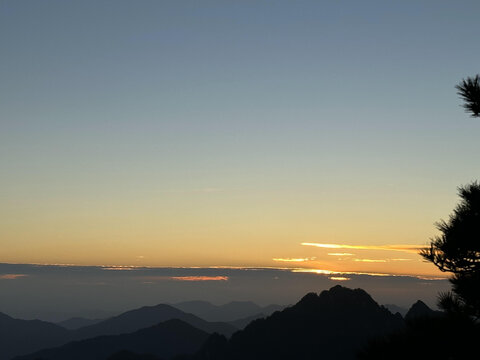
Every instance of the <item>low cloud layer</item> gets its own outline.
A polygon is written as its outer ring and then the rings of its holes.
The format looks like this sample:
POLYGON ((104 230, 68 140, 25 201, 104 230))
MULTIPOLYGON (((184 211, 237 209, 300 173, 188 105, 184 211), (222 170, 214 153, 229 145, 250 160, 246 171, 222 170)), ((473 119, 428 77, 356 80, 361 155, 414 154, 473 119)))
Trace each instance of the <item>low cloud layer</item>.
POLYGON ((197 276, 148 276, 142 277, 142 279, 150 282, 159 281, 187 281, 191 282, 210 281, 226 281, 230 280, 228 276, 205 276, 199 275, 197 276))
POLYGON ((394 303, 400 306, 408 306, 420 299, 435 307, 437 292, 449 290, 450 286, 446 279, 426 277, 403 276, 370 272, 345 272, 319 268, 306 269, 298 267, 304 262, 294 263, 296 268, 243 268, 239 267, 181 268, 169 268, 135 267, 131 270, 116 271, 121 267, 46 265, 12 264, 0 264, 0 274, 2 293, 0 300, 0 308, 3 313, 19 318, 31 319, 36 318, 53 321, 59 321, 74 316, 96 318, 142 306, 193 300, 206 300, 218 305, 236 300, 253 301, 261 305, 276 304, 293 304, 310 292, 320 292, 340 283, 346 284, 352 288, 362 288, 369 292, 380 304, 394 303))

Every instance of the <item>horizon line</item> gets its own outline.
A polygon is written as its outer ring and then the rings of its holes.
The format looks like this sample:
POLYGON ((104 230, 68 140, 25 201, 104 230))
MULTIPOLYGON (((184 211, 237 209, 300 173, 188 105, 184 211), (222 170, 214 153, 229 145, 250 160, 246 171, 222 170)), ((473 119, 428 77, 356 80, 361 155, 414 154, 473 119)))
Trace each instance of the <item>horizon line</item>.
POLYGON ((203 266, 150 266, 128 265, 87 265, 71 264, 49 263, 18 263, 0 262, 0 265, 14 265, 56 267, 73 267, 96 268, 100 270, 113 271, 132 271, 144 269, 201 269, 212 270, 216 269, 237 270, 253 271, 268 270, 287 271, 293 273, 310 273, 327 276, 332 275, 359 275, 379 277, 408 277, 426 280, 448 280, 448 276, 421 274, 388 273, 384 272, 352 271, 347 270, 343 271, 331 270, 308 267, 285 267, 263 266, 233 266, 225 265, 203 266))

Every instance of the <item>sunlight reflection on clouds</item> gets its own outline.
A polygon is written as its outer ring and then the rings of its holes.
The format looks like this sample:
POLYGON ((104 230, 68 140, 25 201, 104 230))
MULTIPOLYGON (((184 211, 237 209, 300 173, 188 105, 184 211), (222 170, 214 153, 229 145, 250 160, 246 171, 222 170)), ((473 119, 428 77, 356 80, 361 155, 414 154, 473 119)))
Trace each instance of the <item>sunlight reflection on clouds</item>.
POLYGON ((378 246, 374 245, 370 246, 371 245, 355 245, 337 244, 315 243, 304 242, 300 245, 306 246, 310 246, 329 249, 347 249, 370 250, 384 250, 399 251, 411 253, 417 253, 423 248, 418 245, 382 245, 378 246))

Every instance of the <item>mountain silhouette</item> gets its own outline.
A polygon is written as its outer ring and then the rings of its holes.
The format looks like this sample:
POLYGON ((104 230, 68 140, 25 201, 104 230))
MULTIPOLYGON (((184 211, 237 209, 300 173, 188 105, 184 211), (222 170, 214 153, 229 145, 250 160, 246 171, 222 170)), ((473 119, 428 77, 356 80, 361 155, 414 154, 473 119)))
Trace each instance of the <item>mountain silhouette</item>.
POLYGON ((408 309, 402 307, 394 304, 384 304, 383 306, 387 308, 388 310, 394 314, 399 313, 404 317, 408 311, 408 309))
POLYGON ((435 311, 428 307, 425 303, 420 300, 419 300, 413 304, 405 316, 405 320, 410 321, 412 321, 420 318, 444 316, 444 313, 440 311, 435 311))
MULTIPOLYGON (((56 348, 43 350, 29 355, 15 358, 15 360, 35 360, 39 359, 58 360, 105 360, 113 354, 118 357, 122 355, 117 353, 123 350, 136 353, 150 354, 157 357, 165 359, 170 359, 176 355, 193 353, 199 349, 209 336, 207 332, 198 329, 180 320, 175 319, 164 322, 157 325, 128 334, 101 336, 80 341, 71 342, 60 347, 56 348)), ((140 356, 131 354, 131 357, 140 356)))
POLYGON ((357 352, 366 344, 369 339, 404 328, 405 324, 403 318, 399 315, 394 315, 385 308, 380 306, 364 291, 360 289, 353 290, 340 286, 336 286, 319 294, 310 293, 305 296, 296 304, 281 311, 276 312, 267 318, 255 320, 243 330, 235 333, 229 340, 216 334, 212 335, 199 352, 190 357, 183 357, 183 359, 207 360, 279 359, 355 359, 357 352))
POLYGON ((194 314, 208 321, 216 321, 231 322, 240 319, 246 318, 258 314, 264 314, 269 315, 275 311, 283 309, 284 306, 273 304, 263 307, 260 306, 250 301, 233 301, 223 305, 214 305, 206 301, 187 301, 173 304, 173 306, 185 312, 194 314))
POLYGON ((62 327, 48 322, 37 320, 27 320, 15 319, 5 314, 0 313, 0 360, 6 360, 18 355, 31 353, 45 347, 56 346, 59 344, 64 343, 70 339, 70 335, 69 331, 62 327))
MULTIPOLYGON (((209 322, 168 305, 145 306, 79 329, 70 331, 46 322, 18 320, 0 313, 0 351, 6 348, 8 352, 1 351, 1 360, 11 359, 2 355, 12 353, 6 343, 15 343, 17 354, 22 354, 49 346, 53 347, 16 358, 16 360, 85 360, 134 360, 138 359, 147 360, 187 360, 326 359, 353 360, 358 354, 363 359, 395 358, 392 353, 407 354, 408 344, 414 344, 412 350, 424 343, 420 340, 426 330, 435 335, 427 338, 433 341, 435 337, 448 339, 439 329, 457 328, 459 344, 464 339, 472 339, 460 330, 466 327, 457 320, 452 322, 420 301, 412 305, 404 319, 399 313, 394 315, 386 308, 376 303, 368 293, 360 289, 350 289, 337 285, 318 294, 309 292, 296 304, 267 316, 258 314, 235 321, 239 328, 248 323, 244 329, 235 332, 236 328, 230 324, 218 322, 209 322), (9 333, 10 326, 13 330, 14 337, 9 333), (38 338, 44 342, 39 346, 38 338)), ((203 303, 205 309, 216 306, 203 303)), ((245 302, 234 302, 232 308, 245 302)))
POLYGON ((102 335, 115 335, 132 332, 144 328, 172 319, 179 319, 195 327, 208 333, 216 332, 228 336, 234 333, 237 329, 232 325, 220 322, 208 322, 192 314, 186 313, 169 305, 163 304, 152 306, 147 306, 132 310, 89 326, 78 329, 73 332, 75 339, 83 339, 90 338, 102 335))
POLYGON ((192 314, 188 314, 169 305, 160 304, 155 306, 148 306, 132 310, 94 324, 73 330, 69 330, 55 324, 37 320, 24 320, 14 319, 0 312, 0 360, 8 360, 15 356, 28 354, 43 349, 57 347, 72 341, 76 341, 106 335, 116 335, 130 333, 168 320, 179 319, 207 333, 219 333, 229 337, 238 329, 230 324, 218 322, 208 322, 192 314))

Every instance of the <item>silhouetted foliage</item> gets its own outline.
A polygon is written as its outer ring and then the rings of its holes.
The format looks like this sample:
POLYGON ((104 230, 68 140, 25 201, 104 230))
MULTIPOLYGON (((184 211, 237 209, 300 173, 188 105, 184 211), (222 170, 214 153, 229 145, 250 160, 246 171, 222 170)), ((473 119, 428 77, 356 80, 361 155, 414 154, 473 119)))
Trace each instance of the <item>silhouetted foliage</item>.
POLYGON ((448 221, 441 221, 436 225, 442 234, 433 238, 429 247, 420 252, 423 257, 437 266, 441 271, 454 273, 451 279, 453 293, 445 293, 440 295, 439 306, 447 312, 456 313, 462 313, 479 318, 480 314, 480 185, 477 181, 471 184, 459 188, 459 195, 462 199, 455 209, 448 221))
POLYGON ((464 79, 457 85, 454 87, 458 90, 457 93, 464 101, 463 107, 465 108, 466 112, 471 113, 472 117, 480 117, 480 76, 476 75, 475 77, 468 77, 464 79))
POLYGON ((440 316, 417 318, 411 321, 407 321, 407 328, 385 337, 375 339, 369 343, 369 345, 358 354, 358 360, 402 360, 406 359, 413 360, 423 360, 427 359, 444 360, 455 360, 474 359, 478 358, 477 344, 480 337, 480 330, 478 326, 464 317, 446 316, 441 317, 440 316))
MULTIPOLYGON (((440 293, 438 305, 447 312, 443 314, 431 310, 422 303, 418 301, 405 316, 407 327, 388 336, 375 339, 357 356, 361 360, 431 359, 442 360, 478 359, 477 343, 480 338, 480 274, 480 183, 474 182, 458 189, 461 200, 447 221, 440 220, 436 225, 441 234, 432 239, 429 247, 422 250, 420 254, 444 272, 451 272, 452 292, 440 293)), ((473 117, 480 117, 480 75, 462 80, 456 87, 460 96, 465 102, 463 106, 473 117)))

